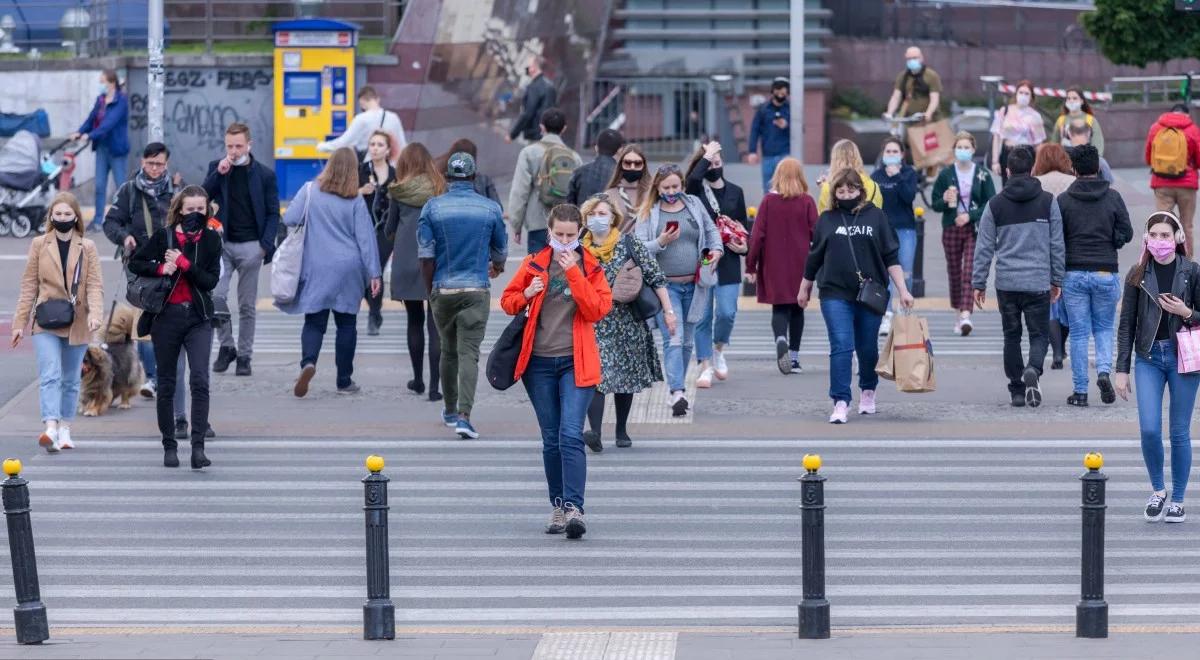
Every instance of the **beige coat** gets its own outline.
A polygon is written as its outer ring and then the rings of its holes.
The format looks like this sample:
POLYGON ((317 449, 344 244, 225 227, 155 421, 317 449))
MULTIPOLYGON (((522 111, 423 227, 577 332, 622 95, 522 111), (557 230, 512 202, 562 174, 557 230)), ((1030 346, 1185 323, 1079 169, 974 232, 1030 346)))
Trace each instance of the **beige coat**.
MULTIPOLYGON (((63 277, 63 270, 55 233, 51 232, 32 240, 26 266, 21 282, 19 299, 13 321, 13 328, 24 328, 30 321, 37 303, 51 299, 69 299, 69 292, 63 277)), ((81 345, 90 343, 92 333, 88 329, 88 321, 100 322, 104 313, 101 268, 95 242, 75 234, 68 254, 67 275, 68 282, 73 279, 75 267, 81 254, 84 258, 76 301, 74 323, 68 328, 44 330, 34 324, 33 333, 48 332, 67 338, 71 345, 81 345)))

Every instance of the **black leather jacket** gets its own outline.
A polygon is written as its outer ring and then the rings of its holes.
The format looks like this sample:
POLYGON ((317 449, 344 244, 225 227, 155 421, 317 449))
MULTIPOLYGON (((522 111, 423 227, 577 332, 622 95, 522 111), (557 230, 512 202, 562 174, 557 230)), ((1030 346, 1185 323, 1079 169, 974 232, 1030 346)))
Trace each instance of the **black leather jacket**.
MULTIPOLYGON (((1163 311, 1155 300, 1160 291, 1152 267, 1147 267, 1139 286, 1124 285, 1117 338, 1117 358, 1115 368, 1117 373, 1130 373, 1131 355, 1134 351, 1143 358, 1149 358, 1163 311)), ((1169 320, 1170 334, 1174 335, 1185 323, 1189 326, 1200 325, 1200 265, 1181 255, 1176 255, 1179 262, 1175 274, 1171 293, 1178 297, 1194 311, 1188 320, 1173 314, 1169 320)))

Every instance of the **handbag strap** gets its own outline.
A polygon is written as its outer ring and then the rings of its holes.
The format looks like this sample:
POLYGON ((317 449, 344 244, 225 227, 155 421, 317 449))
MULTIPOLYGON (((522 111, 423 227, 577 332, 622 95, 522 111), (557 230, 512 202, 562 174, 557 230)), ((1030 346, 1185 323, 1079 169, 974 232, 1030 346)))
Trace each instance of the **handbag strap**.
MULTIPOLYGON (((850 235, 850 231, 846 222, 845 214, 839 210, 839 215, 841 220, 842 226, 845 230, 851 257, 854 265, 855 271, 861 285, 865 280, 861 272, 861 269, 858 263, 853 242, 850 235)), ((858 214, 856 211, 855 217, 857 218, 858 214)))
POLYGON ((77 293, 81 274, 82 262, 84 259, 84 252, 81 244, 81 249, 71 285, 69 291, 71 304, 74 305, 77 299, 77 293))
POLYGON ((302 209, 302 214, 301 221, 298 227, 303 227, 307 224, 309 205, 312 195, 311 184, 312 186, 311 180, 304 185, 305 197, 304 205, 302 209))
POLYGON ((143 216, 147 234, 147 238, 153 235, 151 216, 148 204, 145 195, 141 195, 141 202, 143 210, 143 216))

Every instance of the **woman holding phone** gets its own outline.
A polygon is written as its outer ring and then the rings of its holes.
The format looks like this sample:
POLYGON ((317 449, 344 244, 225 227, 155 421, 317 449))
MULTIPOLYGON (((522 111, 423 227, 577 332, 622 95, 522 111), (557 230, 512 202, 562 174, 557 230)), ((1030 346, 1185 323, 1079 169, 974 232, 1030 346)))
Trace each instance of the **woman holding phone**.
POLYGON ((1117 394, 1127 401, 1131 391, 1130 372, 1132 357, 1142 451, 1152 488, 1143 516, 1150 522, 1182 523, 1186 518, 1183 505, 1192 459, 1190 429, 1200 377, 1200 373, 1180 373, 1177 360, 1177 332, 1200 325, 1200 267, 1186 256, 1184 230, 1178 218, 1170 212, 1161 211, 1151 214, 1146 223, 1143 254, 1126 276, 1117 339, 1117 357, 1114 384, 1117 394), (1168 504, 1164 480, 1164 448, 1162 434, 1162 412, 1164 395, 1169 388, 1168 420, 1171 451, 1172 488, 1168 504))

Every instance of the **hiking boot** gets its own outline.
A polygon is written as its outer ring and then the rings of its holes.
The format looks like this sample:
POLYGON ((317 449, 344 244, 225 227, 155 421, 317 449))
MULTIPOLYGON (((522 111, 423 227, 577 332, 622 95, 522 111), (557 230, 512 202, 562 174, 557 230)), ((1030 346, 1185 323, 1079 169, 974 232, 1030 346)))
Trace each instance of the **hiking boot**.
POLYGON ((213 373, 223 373, 227 371, 229 367, 237 358, 237 354, 236 349, 222 346, 219 350, 218 355, 212 366, 213 373))
POLYGON ((1116 395, 1115 390, 1111 382, 1109 374, 1103 372, 1098 374, 1097 379, 1097 384, 1101 394, 1101 399, 1104 404, 1111 404, 1116 402, 1116 395))
POLYGON ((583 512, 578 509, 573 503, 568 502, 564 505, 565 517, 565 530, 567 539, 574 540, 580 539, 586 532, 586 526, 583 512))
POLYGON ((1069 406, 1084 407, 1088 407, 1088 394, 1084 393, 1073 393, 1067 398, 1067 403, 1069 406))
POLYGON ((251 361, 250 357, 236 357, 236 365, 235 376, 252 376, 251 361))

